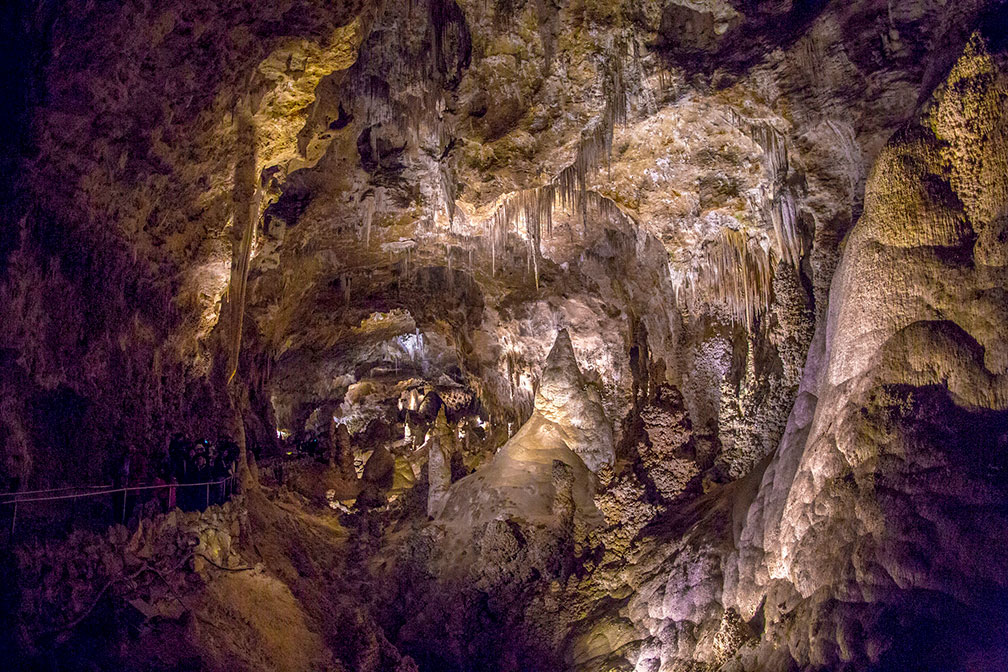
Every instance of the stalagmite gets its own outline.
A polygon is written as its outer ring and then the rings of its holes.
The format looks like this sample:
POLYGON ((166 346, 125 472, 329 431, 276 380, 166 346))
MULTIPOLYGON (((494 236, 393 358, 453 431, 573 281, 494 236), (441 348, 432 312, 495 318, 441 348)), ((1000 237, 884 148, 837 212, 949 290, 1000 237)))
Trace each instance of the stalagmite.
POLYGON ((331 423, 331 444, 334 450, 334 465, 345 479, 356 480, 356 472, 354 468, 354 459, 350 436, 346 423, 342 422, 337 423, 335 420, 331 423))
POLYGON ((597 471, 615 460, 615 452, 611 425, 607 419, 596 390, 586 382, 578 364, 567 328, 558 332, 545 364, 534 399, 534 410, 543 417, 565 428, 567 443, 592 471, 597 471))
POLYGON ((429 484, 428 488, 427 511, 429 517, 434 518, 440 515, 445 505, 451 480, 450 456, 452 451, 453 441, 453 434, 447 422, 443 405, 438 414, 432 435, 428 440, 428 476, 429 484))

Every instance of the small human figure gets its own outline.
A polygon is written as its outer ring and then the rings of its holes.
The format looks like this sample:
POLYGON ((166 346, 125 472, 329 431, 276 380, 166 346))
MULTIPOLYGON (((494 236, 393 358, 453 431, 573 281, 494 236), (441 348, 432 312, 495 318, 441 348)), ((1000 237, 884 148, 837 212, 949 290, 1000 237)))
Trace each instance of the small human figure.
POLYGON ((164 473, 159 473, 154 480, 153 485, 156 486, 154 492, 156 501, 158 502, 158 507, 162 512, 166 512, 170 510, 168 502, 169 496, 168 487, 168 483, 163 474, 164 473))
POLYGON ((189 483, 194 482, 195 472, 195 466, 197 454, 197 449, 196 445, 192 445, 188 449, 184 463, 183 470, 183 474, 182 483, 189 483))
MULTIPOLYGON (((195 483, 200 484, 205 484, 209 479, 210 473, 206 458, 204 454, 200 454, 196 456, 195 471, 195 483)), ((202 509, 209 505, 209 486, 205 485, 201 485, 196 491, 196 509, 202 509)))
POLYGON ((113 518, 124 525, 128 517, 127 504, 127 500, 125 488, 129 486, 130 468, 130 454, 127 450, 122 456, 119 461, 114 474, 113 479, 114 492, 113 493, 113 518))
POLYGON ((167 510, 170 511, 177 507, 177 490, 178 480, 173 474, 170 478, 168 490, 168 495, 167 510))
POLYGON ((224 489, 225 497, 235 494, 237 466, 238 457, 240 452, 237 443, 225 436, 219 440, 218 444, 223 464, 223 476, 226 480, 224 489))
POLYGON ((213 487, 214 491, 214 503, 220 504, 226 501, 225 490, 227 474, 226 459, 223 450, 218 450, 214 458, 211 469, 211 479, 216 482, 213 487))

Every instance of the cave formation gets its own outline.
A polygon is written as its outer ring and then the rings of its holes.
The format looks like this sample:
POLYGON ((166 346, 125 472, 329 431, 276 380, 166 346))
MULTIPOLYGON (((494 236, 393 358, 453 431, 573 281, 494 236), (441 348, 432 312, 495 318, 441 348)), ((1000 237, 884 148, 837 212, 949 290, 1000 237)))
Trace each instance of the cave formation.
POLYGON ((0 649, 5 669, 298 672, 1008 670, 1008 7, 1003 0, 312 0, 108 2, 5 2, 3 194, 0 198, 0 536, 0 649))

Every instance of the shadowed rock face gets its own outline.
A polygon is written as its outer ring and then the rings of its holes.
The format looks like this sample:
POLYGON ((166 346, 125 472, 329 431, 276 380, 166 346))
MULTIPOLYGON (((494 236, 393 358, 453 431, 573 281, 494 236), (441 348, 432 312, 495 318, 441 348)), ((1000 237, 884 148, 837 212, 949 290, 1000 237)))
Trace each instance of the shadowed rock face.
MULTIPOLYGON (((748 2, 743 0, 322 2, 307 0, 138 6, 70 1, 8 8, 21 40, 16 151, 5 152, 0 268, 0 491, 104 483, 127 452, 139 477, 151 476, 171 435, 233 436, 265 458, 278 454, 277 431, 328 436, 333 465, 290 480, 290 488, 252 478, 240 561, 261 569, 185 594, 199 616, 225 625, 218 641, 266 652, 241 658, 249 671, 287 657, 291 642, 312 642, 318 670, 583 670, 1002 669, 1008 666, 1008 508, 1008 59, 1004 33, 1008 12, 1000 0, 748 2), (278 613, 292 637, 281 646, 249 619, 279 594, 278 613), (344 515, 307 494, 363 491, 359 511, 344 515), (352 463, 370 453, 359 484, 352 463)), ((173 625, 144 635, 140 668, 177 636, 199 649, 215 641, 196 626, 173 625)), ((18 510, 26 529, 63 529, 52 511, 18 510)), ((123 613, 131 593, 115 588, 109 613, 123 613)), ((75 594, 74 616, 90 602, 75 594)))

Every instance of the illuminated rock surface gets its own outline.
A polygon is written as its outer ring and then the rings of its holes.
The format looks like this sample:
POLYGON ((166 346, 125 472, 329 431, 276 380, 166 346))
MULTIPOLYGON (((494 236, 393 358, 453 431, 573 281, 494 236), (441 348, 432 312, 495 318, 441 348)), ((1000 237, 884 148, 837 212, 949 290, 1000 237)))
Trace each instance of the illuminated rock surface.
POLYGON ((112 496, 2 506, 15 553, 3 554, 2 656, 24 669, 391 670, 1000 670, 1008 668, 1008 110, 1008 10, 1001 0, 747 2, 743 0, 318 2, 67 3, 13 3, 2 11, 12 29, 10 137, 0 197, 0 491, 35 491, 114 482, 128 453, 134 484, 153 482, 174 434, 240 443, 243 497, 205 512, 154 514, 159 503, 138 501, 134 521, 109 529, 112 496))

